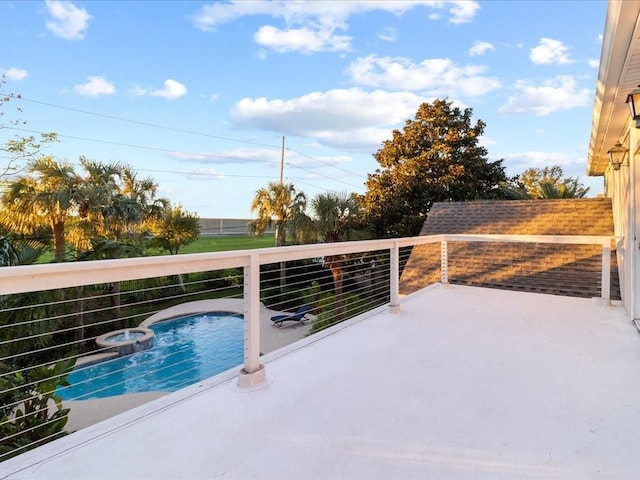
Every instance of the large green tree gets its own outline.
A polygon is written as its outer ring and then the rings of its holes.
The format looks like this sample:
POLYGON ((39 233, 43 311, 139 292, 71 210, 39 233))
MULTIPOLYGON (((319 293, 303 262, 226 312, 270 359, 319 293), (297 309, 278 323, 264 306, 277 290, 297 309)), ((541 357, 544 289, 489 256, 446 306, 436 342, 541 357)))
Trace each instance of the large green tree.
MULTIPOLYGON (((195 213, 186 211, 180 204, 174 207, 169 206, 164 211, 161 217, 148 223, 151 232, 153 236, 152 244, 157 246, 173 255, 178 254, 180 248, 191 243, 199 238, 200 230, 199 216, 195 213)), ((186 288, 184 284, 182 274, 177 275, 179 287, 182 292, 186 292, 186 288)))
POLYGON ((307 201, 304 192, 297 192, 293 184, 286 184, 275 182, 269 182, 267 186, 259 189, 256 194, 250 206, 250 211, 257 215, 256 219, 251 223, 250 227, 254 234, 261 235, 270 227, 275 226, 275 242, 276 246, 282 246, 286 244, 286 239, 288 224, 297 216, 305 210, 307 201))
POLYGON ((180 248, 191 243, 199 238, 200 230, 199 218, 197 214, 184 210, 180 204, 166 209, 160 218, 150 223, 150 230, 154 237, 153 243, 173 255, 178 254, 180 248))
POLYGON ((481 119, 472 124, 472 109, 454 107, 451 101, 437 99, 432 103, 424 103, 419 107, 414 119, 407 120, 402 131, 394 129, 392 139, 384 141, 382 147, 373 155, 380 166, 374 173, 368 175, 366 192, 361 200, 373 233, 378 237, 412 236, 418 234, 434 202, 503 198, 504 194, 498 186, 507 180, 501 160, 490 162, 487 158, 487 150, 478 143, 486 125, 481 119))

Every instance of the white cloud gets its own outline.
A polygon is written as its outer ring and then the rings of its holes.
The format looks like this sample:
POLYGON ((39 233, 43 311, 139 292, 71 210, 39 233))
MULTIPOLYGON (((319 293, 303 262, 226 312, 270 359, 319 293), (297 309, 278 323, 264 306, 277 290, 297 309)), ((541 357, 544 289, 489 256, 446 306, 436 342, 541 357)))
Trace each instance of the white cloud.
POLYGON ((495 46, 489 42, 481 41, 476 41, 469 50, 469 56, 481 56, 490 51, 495 50, 495 46))
POLYGON ((526 81, 518 81, 515 87, 518 91, 517 95, 511 96, 506 104, 499 108, 499 112, 505 114, 522 114, 533 113, 538 116, 544 116, 559 110, 565 110, 582 106, 589 106, 592 102, 593 92, 587 88, 578 88, 576 82, 572 76, 560 75, 544 81, 542 85, 535 85, 526 81))
POLYGON ((576 165, 581 165, 585 162, 583 155, 558 152, 529 151, 527 152, 509 153, 504 155, 505 160, 520 165, 524 168, 548 166, 557 165, 565 167, 576 165))
POLYGON ((440 3, 443 6, 440 8, 446 8, 447 4, 450 7, 449 12, 451 16, 450 22, 456 24, 467 23, 471 21, 475 16, 480 7, 479 3, 475 1, 461 0, 460 1, 442 2, 433 2, 434 7, 440 3))
POLYGON ((196 181, 202 181, 221 180, 225 179, 225 175, 214 168, 210 168, 206 169, 198 169, 194 171, 188 171, 180 172, 180 174, 185 176, 186 179, 196 181))
POLYGON ((348 68, 352 82, 362 85, 400 90, 419 91, 435 96, 452 96, 460 94, 470 96, 480 96, 501 87, 500 81, 491 77, 481 75, 487 70, 485 66, 470 65, 461 67, 456 65, 451 59, 427 59, 417 64, 410 59, 399 57, 380 57, 372 55, 355 59, 348 68))
MULTIPOLYGON (((239 148, 235 149, 212 152, 198 153, 173 152, 170 156, 181 161, 194 163, 211 165, 236 164, 265 164, 280 165, 281 161, 281 151, 278 149, 256 148, 239 148)), ((285 158, 288 165, 300 166, 311 165, 316 167, 319 161, 324 164, 339 165, 343 165, 352 161, 351 157, 347 155, 327 156, 314 156, 302 155, 294 150, 288 149, 285 158)))
POLYGON ((545 38, 541 38, 539 45, 531 49, 530 54, 530 60, 535 64, 562 64, 573 63, 569 55, 569 48, 560 41, 555 39, 545 38))
POLYGON ((117 91, 114 85, 101 76, 90 76, 87 78, 88 82, 84 84, 79 84, 74 86, 72 90, 80 95, 88 96, 111 95, 117 93, 117 91))
POLYGON ((244 128, 251 128, 267 130, 287 135, 295 135, 312 138, 322 145, 368 151, 379 147, 382 140, 389 138, 392 130, 408 118, 412 118, 421 103, 431 100, 409 92, 390 93, 383 91, 366 92, 358 88, 353 88, 311 93, 300 97, 288 100, 260 98, 245 98, 236 103, 231 111, 231 117, 236 126, 244 128))
POLYGON ((181 161, 206 164, 223 164, 266 163, 279 163, 281 155, 280 151, 275 149, 271 150, 267 149, 249 148, 239 148, 237 149, 209 152, 189 153, 183 152, 173 152, 170 156, 181 161))
POLYGON ((162 84, 165 86, 161 89, 157 89, 152 91, 147 94, 154 96, 161 97, 169 100, 173 100, 179 98, 183 96, 187 93, 187 87, 173 79, 168 79, 162 84))
POLYGON ((416 0, 408 1, 386 0, 334 1, 295 2, 288 0, 258 1, 230 0, 203 5, 197 14, 191 17, 195 27, 204 30, 212 30, 220 25, 231 22, 246 16, 268 15, 275 18, 282 18, 289 24, 303 24, 309 22, 318 22, 326 25, 331 24, 343 24, 350 16, 374 11, 385 11, 399 16, 417 7, 422 7, 440 12, 446 11, 450 14, 449 21, 453 23, 465 23, 471 21, 475 16, 480 7, 479 3, 474 0, 416 0))
POLYGON ((479 145, 483 146, 484 147, 488 147, 498 145, 499 143, 498 141, 492 138, 487 137, 486 135, 482 135, 478 140, 479 145))
POLYGON ((23 69, 18 69, 14 67, 11 67, 7 69, 0 69, 0 73, 4 75, 7 80, 17 81, 22 80, 28 76, 28 72, 23 69))
POLYGON ((231 0, 203 5, 191 19, 195 27, 204 31, 211 31, 222 25, 247 16, 268 16, 283 20, 284 27, 262 25, 253 37, 261 45, 279 52, 300 51, 304 53, 327 50, 334 51, 350 50, 350 37, 336 34, 336 30, 348 30, 347 20, 352 16, 372 11, 384 11, 400 16, 410 10, 421 7, 434 11, 448 13, 449 22, 456 24, 469 22, 473 19, 480 7, 476 0, 420 0, 408 1, 386 0, 373 0, 329 2, 324 1, 300 2, 277 0, 267 2, 231 0))
POLYGON ((79 8, 69 1, 50 0, 46 0, 45 4, 50 17, 46 23, 46 27, 56 36, 69 40, 78 40, 84 38, 84 33, 92 16, 84 9, 79 8))
POLYGON ((258 44, 271 49, 279 53, 294 51, 299 51, 306 54, 321 51, 341 51, 349 49, 351 37, 340 35, 335 35, 331 29, 314 30, 304 27, 296 29, 290 28, 282 30, 272 26, 267 25, 260 28, 253 37, 258 44))
POLYGON ((392 27, 385 27, 382 31, 378 36, 379 39, 383 41, 389 42, 393 42, 398 39, 397 38, 397 30, 392 27))
POLYGON ((588 65, 593 68, 598 68, 600 63, 600 60, 598 59, 589 59, 588 61, 588 65))
POLYGON ((176 172, 188 180, 199 181, 223 180, 226 176, 215 168, 211 167, 209 168, 204 168, 185 170, 180 170, 176 172))

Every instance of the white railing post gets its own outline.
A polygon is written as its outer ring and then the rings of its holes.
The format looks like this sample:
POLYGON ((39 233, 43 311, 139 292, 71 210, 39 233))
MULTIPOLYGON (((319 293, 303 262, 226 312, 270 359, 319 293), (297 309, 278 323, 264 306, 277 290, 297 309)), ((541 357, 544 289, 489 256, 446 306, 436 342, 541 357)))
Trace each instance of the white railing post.
POLYGON ((441 283, 448 286, 448 244, 446 240, 441 241, 441 283))
POLYGON ((601 289, 601 298, 605 301, 610 301, 610 277, 611 265, 610 267, 611 259, 611 240, 610 239, 603 241, 602 248, 602 266, 601 289))
POLYGON ((399 245, 396 240, 390 250, 390 309, 394 312, 398 312, 400 308, 399 303, 399 263, 400 259, 399 250, 399 245))
POLYGON ((264 382, 266 378, 264 366, 260 364, 260 265, 258 253, 251 253, 249 265, 244 267, 244 366, 239 375, 238 380, 239 387, 243 388, 247 388, 255 386, 264 382))

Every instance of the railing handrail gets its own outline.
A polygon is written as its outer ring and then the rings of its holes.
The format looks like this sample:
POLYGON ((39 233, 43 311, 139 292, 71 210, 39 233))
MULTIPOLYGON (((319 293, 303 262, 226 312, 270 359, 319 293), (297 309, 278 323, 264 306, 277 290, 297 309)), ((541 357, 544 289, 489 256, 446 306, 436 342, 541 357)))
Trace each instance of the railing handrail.
POLYGON ((613 241, 618 242, 623 238, 621 237, 606 235, 542 235, 520 234, 440 234, 436 235, 429 235, 414 237, 405 237, 396 239, 400 247, 445 241, 476 242, 495 242, 518 243, 551 243, 566 244, 597 245, 609 245, 613 241))
MULTIPOLYGON (((400 311, 400 267, 408 258, 409 248, 404 251, 400 248, 435 243, 440 245, 441 284, 448 284, 448 242, 476 242, 596 245, 601 247, 601 296, 604 301, 610 301, 610 267, 612 243, 621 239, 615 236, 466 234, 442 234, 411 237, 278 247, 220 252, 61 263, 0 268, 0 295, 12 294, 118 282, 228 269, 243 269, 244 286, 241 294, 234 291, 233 296, 242 295, 242 312, 244 320, 244 362, 238 378, 238 385, 243 388, 251 388, 267 381, 265 369, 261 362, 261 266, 283 262, 360 253, 387 256, 389 265, 375 273, 390 275, 387 279, 379 281, 384 291, 379 300, 383 303, 388 301, 388 306, 394 311, 400 311)), ((79 291, 76 306, 80 306, 80 320, 84 323, 84 298, 79 291)), ((22 336, 17 340, 30 341, 40 337, 39 333, 22 336)), ((342 320, 342 303, 336 308, 338 322, 342 320)), ((34 349, 31 353, 59 347, 54 345, 34 349)), ((66 332, 72 330, 63 326, 55 332, 66 332)), ((366 269, 368 261, 361 264, 366 269)), ((79 332, 84 332, 82 322, 79 332)))
POLYGON ((620 238, 613 236, 537 235, 448 234, 384 239, 262 248, 262 249, 131 258, 5 267, 0 268, 0 295, 5 295, 30 291, 72 287, 83 285, 150 278, 157 276, 183 274, 208 270, 217 270, 231 268, 244 268, 250 265, 252 255, 256 255, 260 265, 285 261, 299 260, 311 257, 348 254, 377 250, 383 250, 445 241, 582 244, 609 246, 620 238), (308 254, 313 249, 313 255, 308 254))

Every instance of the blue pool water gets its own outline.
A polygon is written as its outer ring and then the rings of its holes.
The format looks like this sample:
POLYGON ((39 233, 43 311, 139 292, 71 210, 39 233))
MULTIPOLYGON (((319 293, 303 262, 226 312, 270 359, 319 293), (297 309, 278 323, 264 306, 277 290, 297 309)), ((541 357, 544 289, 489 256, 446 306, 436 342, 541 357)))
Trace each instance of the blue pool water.
POLYGON ((243 315, 220 312, 188 316, 158 323, 150 326, 155 335, 153 348, 135 354, 75 369, 68 377, 71 386, 59 389, 58 393, 64 400, 80 400, 92 398, 99 398, 130 393, 157 391, 174 391, 188 385, 193 384, 241 364, 243 360, 243 315))

